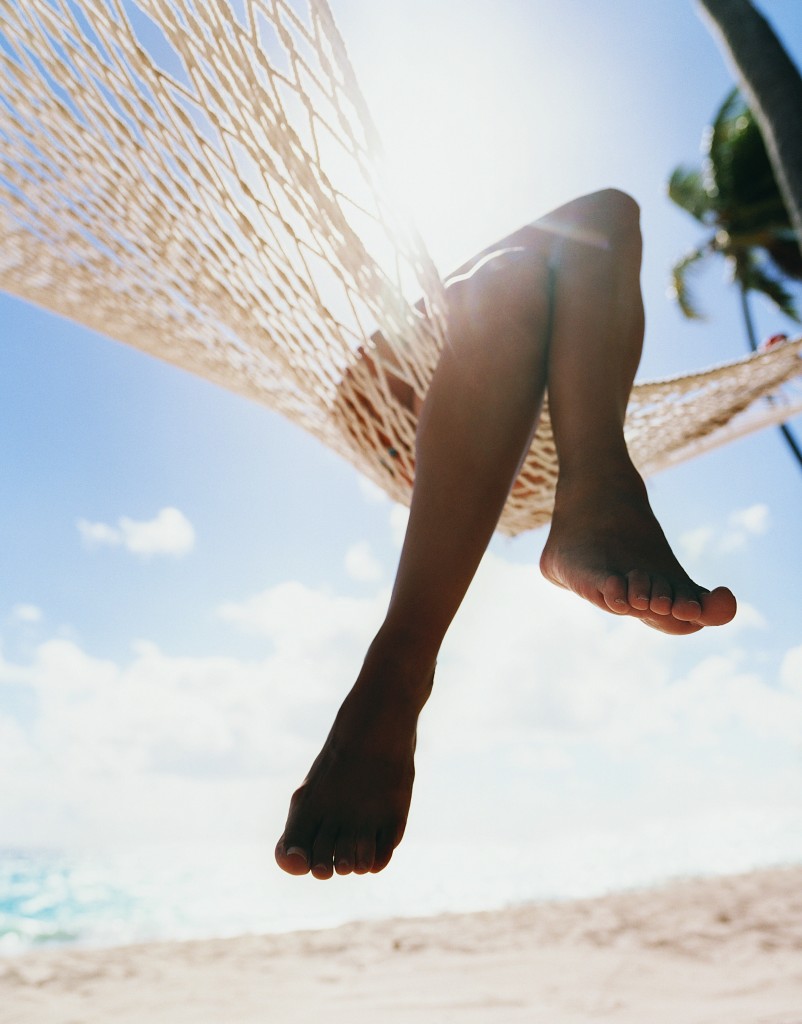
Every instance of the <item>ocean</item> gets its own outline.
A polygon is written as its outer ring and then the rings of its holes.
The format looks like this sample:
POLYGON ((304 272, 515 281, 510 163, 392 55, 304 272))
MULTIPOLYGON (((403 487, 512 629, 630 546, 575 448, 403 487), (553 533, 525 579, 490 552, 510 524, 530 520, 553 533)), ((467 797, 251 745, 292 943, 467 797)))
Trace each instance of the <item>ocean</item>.
POLYGON ((433 846, 409 841, 398 850, 389 868, 380 875, 332 879, 328 882, 286 876, 275 867, 270 846, 218 843, 202 847, 162 845, 123 850, 84 850, 0 849, 0 956, 13 956, 35 948, 71 945, 97 947, 150 941, 216 937, 336 926, 347 921, 489 909, 531 900, 576 898, 653 885, 679 877, 728 874, 771 865, 802 864, 802 826, 781 829, 773 835, 741 821, 736 835, 723 828, 692 831, 648 828, 638 835, 609 833, 565 836, 527 845, 439 843, 433 846))

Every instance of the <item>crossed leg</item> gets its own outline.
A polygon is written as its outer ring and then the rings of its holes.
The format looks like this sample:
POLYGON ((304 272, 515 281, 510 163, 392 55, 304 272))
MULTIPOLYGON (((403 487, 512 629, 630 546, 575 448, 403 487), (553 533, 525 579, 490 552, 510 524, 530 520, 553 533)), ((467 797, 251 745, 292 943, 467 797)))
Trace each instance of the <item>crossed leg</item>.
POLYGON ((276 861, 288 873, 327 878, 336 873, 380 871, 404 833, 412 790, 417 719, 430 693, 439 647, 477 569, 534 432, 547 385, 560 471, 552 528, 540 564, 545 577, 610 612, 632 615, 665 632, 682 634, 729 621, 735 613, 735 598, 723 587, 711 593, 692 582, 674 556, 650 508, 642 480, 630 462, 623 436, 624 412, 643 344, 643 313, 639 287, 640 245, 637 205, 620 191, 608 190, 572 202, 500 243, 450 283, 448 338, 420 415, 416 446, 416 475, 409 522, 387 615, 304 783, 293 795, 286 827, 276 849, 276 861))
POLYGON ((582 198, 546 217, 542 223, 559 238, 553 327, 548 380, 550 410, 560 469, 551 530, 541 558, 541 572, 553 583, 568 588, 606 611, 633 616, 664 632, 682 635, 727 622, 735 615, 735 599, 725 587, 710 592, 692 582, 672 552, 648 502, 645 486, 629 457, 623 434, 625 412, 641 353, 644 319, 639 283, 641 247, 637 204, 625 194, 611 190, 582 198))

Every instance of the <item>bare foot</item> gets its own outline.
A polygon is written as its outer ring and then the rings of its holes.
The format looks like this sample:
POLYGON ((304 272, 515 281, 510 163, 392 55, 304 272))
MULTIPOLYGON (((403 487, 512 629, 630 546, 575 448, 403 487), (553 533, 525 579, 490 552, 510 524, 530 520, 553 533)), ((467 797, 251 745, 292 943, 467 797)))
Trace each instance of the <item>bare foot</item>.
POLYGON ((302 785, 292 796, 286 828, 277 845, 275 856, 280 868, 293 875, 313 874, 318 879, 329 879, 335 871, 339 874, 377 872, 386 867, 405 830, 414 779, 414 758, 417 718, 431 688, 432 666, 422 676, 420 667, 380 658, 370 651, 357 682, 341 707, 323 747, 302 785), (426 679, 421 699, 409 696, 409 672, 426 679))
POLYGON ((559 482, 552 525, 541 559, 541 571, 552 583, 573 591, 601 609, 617 614, 634 616, 649 626, 670 634, 687 635, 705 627, 728 623, 736 613, 736 600, 728 588, 720 587, 711 592, 693 582, 675 557, 651 509, 643 481, 633 466, 625 466, 596 480, 575 485, 559 482))

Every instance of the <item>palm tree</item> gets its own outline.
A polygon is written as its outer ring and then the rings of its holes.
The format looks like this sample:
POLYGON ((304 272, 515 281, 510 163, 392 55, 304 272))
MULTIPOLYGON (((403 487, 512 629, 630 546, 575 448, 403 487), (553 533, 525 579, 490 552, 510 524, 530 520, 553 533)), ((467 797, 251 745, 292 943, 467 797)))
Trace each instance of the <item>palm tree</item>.
MULTIPOLYGON (((756 292, 764 295, 785 315, 799 323, 800 317, 791 294, 786 287, 785 280, 802 280, 802 255, 756 119, 736 87, 726 98, 703 139, 704 161, 701 169, 676 168, 671 175, 668 188, 670 198, 709 230, 709 236, 672 268, 672 291, 683 313, 690 318, 701 318, 688 286, 688 275, 700 261, 717 253, 730 264, 732 279, 738 286, 745 327, 750 348, 754 351, 758 346, 750 304, 750 293, 756 292)), ((780 429, 802 468, 802 450, 787 426, 780 429)))
POLYGON ((802 77, 769 23, 755 8, 749 0, 696 0, 719 40, 738 78, 749 105, 754 112, 767 147, 778 186, 796 233, 798 245, 802 250, 802 134, 799 130, 800 112, 802 108, 802 77))

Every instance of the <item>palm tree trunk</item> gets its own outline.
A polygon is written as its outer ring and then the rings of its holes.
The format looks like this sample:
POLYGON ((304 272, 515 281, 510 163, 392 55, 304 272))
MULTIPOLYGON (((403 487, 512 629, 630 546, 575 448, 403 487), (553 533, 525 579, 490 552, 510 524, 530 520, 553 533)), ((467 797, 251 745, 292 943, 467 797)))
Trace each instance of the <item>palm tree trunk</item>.
POLYGON ((768 22, 755 8, 749 0, 697 0, 714 32, 718 37, 736 71, 746 98, 757 119, 781 193, 802 253, 802 132, 799 127, 802 114, 802 77, 768 22))
MULTIPOLYGON (((758 347, 755 328, 748 297, 748 289, 741 283, 739 288, 741 303, 741 308, 748 341, 751 351, 756 352, 758 347)), ((802 449, 787 424, 780 424, 779 428, 790 450, 795 457, 802 470, 802 449)), ((771 395, 768 402, 772 401, 771 395)))

